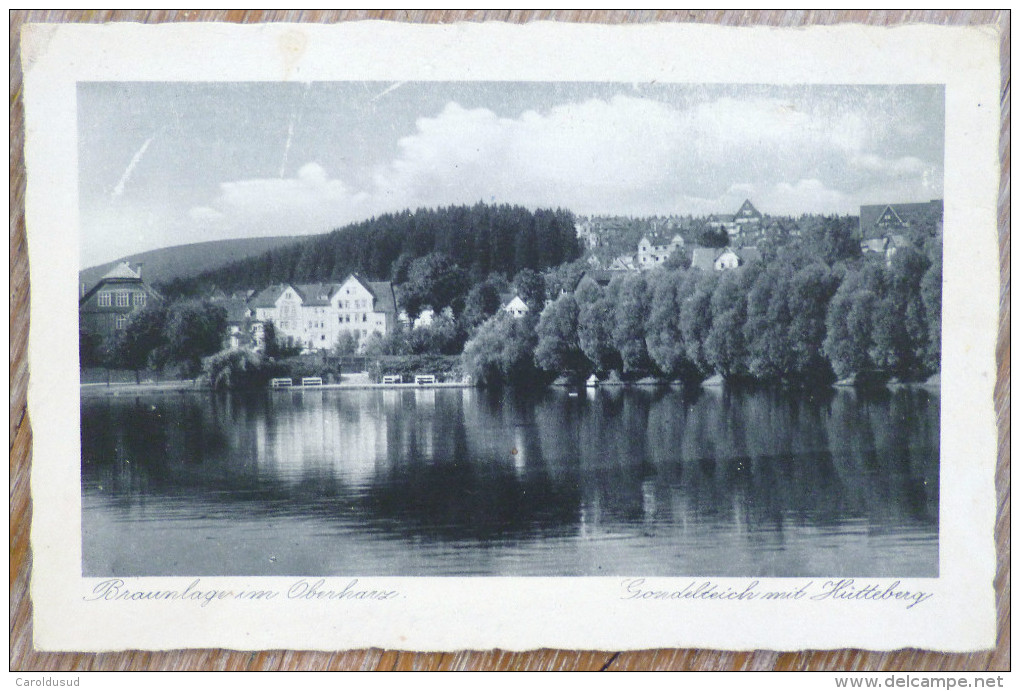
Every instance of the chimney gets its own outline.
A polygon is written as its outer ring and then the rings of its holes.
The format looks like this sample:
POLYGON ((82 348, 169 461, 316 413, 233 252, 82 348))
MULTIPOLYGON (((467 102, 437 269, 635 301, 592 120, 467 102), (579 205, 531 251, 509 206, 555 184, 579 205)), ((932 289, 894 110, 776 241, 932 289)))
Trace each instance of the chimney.
POLYGON ((83 298, 87 292, 86 288, 86 284, 82 281, 80 284, 80 291, 79 298, 83 298))
POLYGON ((142 277, 142 271, 144 266, 144 262, 141 262, 137 264, 137 269, 136 273, 141 280, 142 277))

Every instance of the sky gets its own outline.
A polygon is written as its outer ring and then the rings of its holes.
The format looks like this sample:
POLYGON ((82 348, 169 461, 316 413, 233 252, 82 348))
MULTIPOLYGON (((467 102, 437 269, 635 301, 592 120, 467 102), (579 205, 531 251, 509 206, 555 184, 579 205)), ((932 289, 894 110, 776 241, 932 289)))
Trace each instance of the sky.
POLYGON ((82 268, 146 250, 216 239, 321 233, 386 212, 484 201, 569 209, 578 214, 652 215, 734 213, 746 197, 764 214, 856 213, 861 204, 925 201, 943 196, 944 90, 939 85, 857 86, 648 84, 541 82, 100 83, 78 85, 79 193, 82 268))

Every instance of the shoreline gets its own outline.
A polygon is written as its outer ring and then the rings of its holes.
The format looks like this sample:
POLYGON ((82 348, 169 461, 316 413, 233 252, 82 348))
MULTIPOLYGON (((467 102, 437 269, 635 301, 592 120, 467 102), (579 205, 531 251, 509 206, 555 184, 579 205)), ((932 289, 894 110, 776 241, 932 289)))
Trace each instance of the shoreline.
MULTIPOLYGON (((80 394, 82 398, 129 396, 134 395, 215 392, 211 387, 197 384, 192 380, 175 380, 164 382, 143 382, 139 384, 125 382, 108 384, 104 382, 80 384, 80 394)), ((462 382, 440 382, 428 384, 403 383, 395 384, 352 382, 309 386, 296 385, 277 389, 268 388, 262 389, 271 393, 296 392, 307 392, 321 390, 411 390, 480 388, 475 384, 462 382)), ((587 390, 596 391, 603 388, 677 388, 682 385, 673 382, 651 383, 627 382, 607 382, 594 386, 559 386, 551 384, 546 388, 562 390, 587 390)), ((894 391, 898 389, 919 388, 930 390, 940 390, 939 385, 925 382, 897 383, 880 387, 894 391)), ((828 387, 837 390, 857 390, 855 386, 833 384, 828 387)), ((720 389, 725 386, 721 384, 707 388, 720 389)))
MULTIPOLYGON (((197 384, 190 380, 178 380, 167 382, 134 384, 136 383, 84 383, 80 385, 81 397, 93 397, 175 393, 216 393, 211 387, 197 384)), ((346 383, 305 386, 296 385, 277 389, 266 387, 257 391, 265 390, 271 393, 300 392, 323 390, 370 390, 374 389, 405 390, 468 388, 475 388, 474 384, 459 382, 439 382, 430 384, 416 384, 412 383, 392 384, 370 383, 346 383)))

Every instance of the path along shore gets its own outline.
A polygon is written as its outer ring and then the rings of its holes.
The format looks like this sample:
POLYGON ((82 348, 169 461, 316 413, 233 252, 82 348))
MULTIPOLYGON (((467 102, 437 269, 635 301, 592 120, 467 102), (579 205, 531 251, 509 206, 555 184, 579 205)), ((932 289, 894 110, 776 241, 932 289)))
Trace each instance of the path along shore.
MULTIPOLYGON (((211 387, 199 380, 173 380, 157 382, 149 380, 139 384, 122 382, 112 383, 81 383, 80 388, 82 397, 126 396, 137 395, 212 391, 211 387)), ((273 392, 331 390, 405 390, 474 388, 475 384, 464 382, 440 382, 423 384, 409 383, 382 384, 370 381, 367 375, 348 375, 349 379, 339 383, 303 386, 298 384, 278 389, 268 389, 273 392)), ((598 388, 622 387, 675 386, 667 382, 635 382, 608 381, 599 383, 598 388)), ((893 390, 904 388, 922 388, 938 391, 940 382, 936 379, 932 381, 908 383, 893 382, 886 386, 893 390)), ((853 387, 834 385, 838 388, 851 388, 853 387)))
MULTIPOLYGON (((81 397, 125 396, 151 394, 212 391, 211 387, 196 380, 176 380, 172 381, 131 383, 81 383, 81 397)), ((474 384, 459 382, 440 382, 428 384, 405 383, 399 384, 383 384, 363 381, 308 386, 294 385, 289 387, 273 390, 277 392, 331 390, 360 390, 377 389, 410 390, 449 388, 473 388, 474 384)))

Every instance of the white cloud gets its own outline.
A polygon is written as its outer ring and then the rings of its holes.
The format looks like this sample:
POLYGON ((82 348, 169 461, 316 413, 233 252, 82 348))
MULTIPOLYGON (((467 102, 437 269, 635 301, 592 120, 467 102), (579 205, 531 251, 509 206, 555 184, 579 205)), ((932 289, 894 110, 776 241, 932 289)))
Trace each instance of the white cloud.
POLYGON ((745 144, 749 142, 776 141, 796 141, 811 131, 812 120, 809 114, 786 101, 760 98, 746 100, 727 97, 708 102, 692 109, 690 120, 698 135, 713 143, 732 146, 745 144))
POLYGON ((222 183, 217 199, 188 213, 193 224, 219 228, 225 235, 270 235, 318 232, 381 213, 408 208, 489 201, 569 208, 581 213, 703 213, 732 210, 747 196, 765 213, 852 212, 861 201, 860 195, 885 186, 907 199, 930 194, 934 165, 913 156, 886 156, 871 149, 880 138, 861 116, 848 109, 825 112, 782 100, 721 98, 687 107, 675 107, 652 99, 621 96, 563 104, 545 112, 529 111, 515 118, 501 117, 488 109, 467 109, 452 101, 434 116, 418 118, 414 131, 399 139, 395 160, 376 166, 367 180, 340 180, 316 162, 309 162, 292 178, 258 179, 222 183))
POLYGON ((925 165, 920 159, 912 156, 907 156, 896 158, 888 158, 873 154, 861 154, 852 156, 850 164, 862 170, 883 175, 894 176, 915 175, 923 172, 925 165))
POLYGON ((192 208, 187 214, 194 225, 210 230, 225 231, 225 236, 234 236, 238 230, 253 236, 287 235, 321 232, 358 217, 368 210, 366 194, 352 193, 342 181, 331 178, 320 164, 312 162, 304 165, 293 178, 257 179, 221 183, 218 197, 208 206, 192 208))
POLYGON ((215 227, 221 225, 225 219, 224 213, 208 207, 193 207, 188 213, 190 219, 200 226, 205 227, 215 227))
POLYGON ((755 198, 760 199, 759 208, 768 209, 770 213, 779 214, 798 215, 802 213, 826 213, 839 212, 844 213, 855 212, 857 204, 843 192, 827 188, 822 182, 816 179, 802 179, 793 183, 783 182, 756 190, 755 198))

